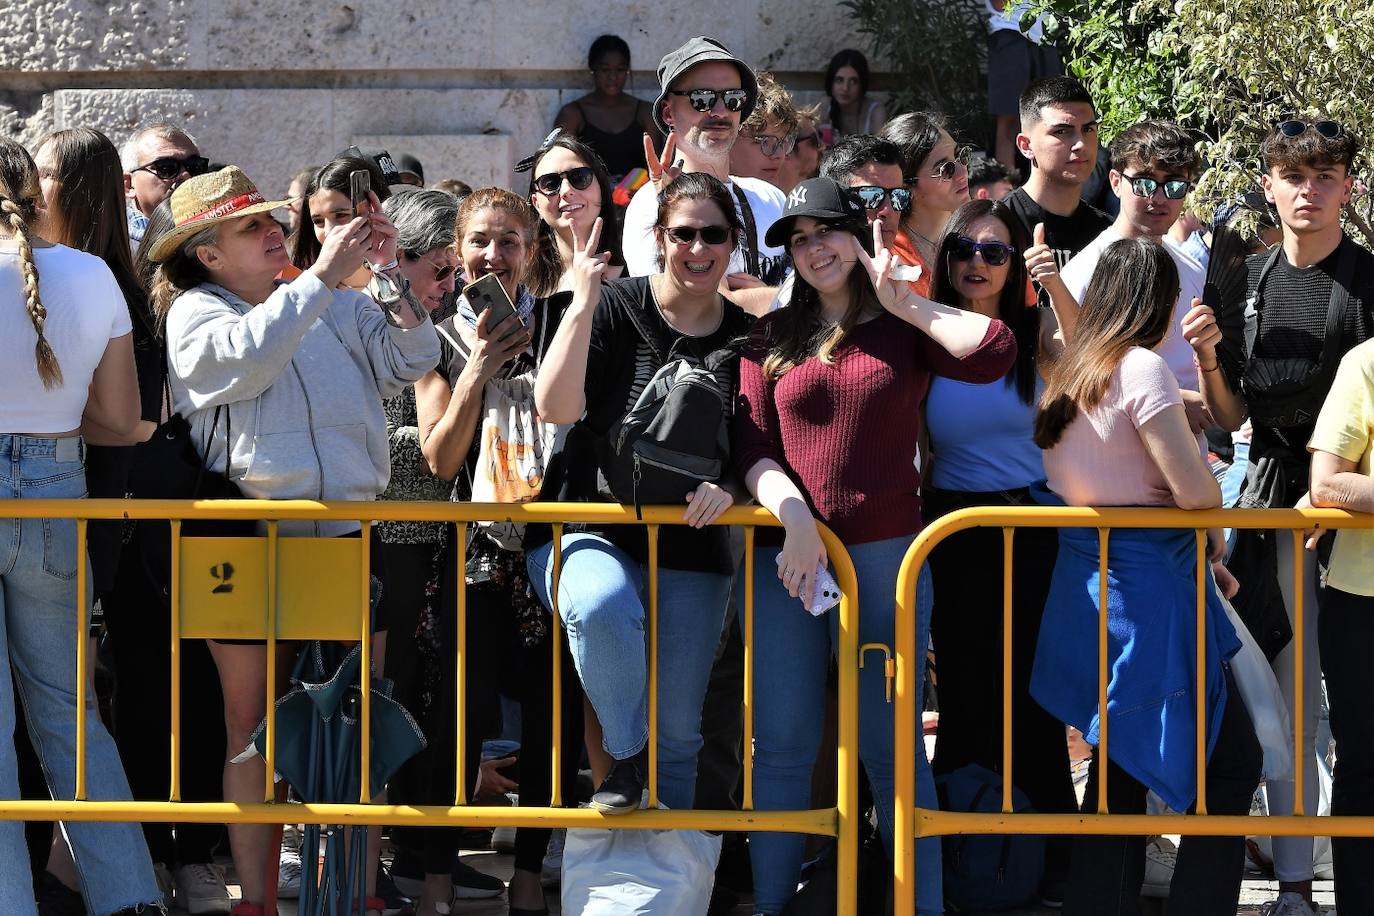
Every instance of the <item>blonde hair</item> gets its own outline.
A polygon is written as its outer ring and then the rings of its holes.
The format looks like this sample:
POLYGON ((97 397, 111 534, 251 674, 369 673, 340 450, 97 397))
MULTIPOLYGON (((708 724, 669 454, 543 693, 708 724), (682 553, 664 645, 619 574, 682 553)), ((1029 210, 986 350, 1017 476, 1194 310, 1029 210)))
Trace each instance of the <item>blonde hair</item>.
POLYGON ((22 271, 25 306, 37 336, 35 351, 36 367, 44 387, 50 389, 62 385, 62 374, 57 357, 46 338, 44 328, 48 313, 41 300, 38 269, 34 258, 28 225, 35 218, 37 201, 41 193, 35 162, 22 146, 6 138, 0 138, 0 213, 18 245, 22 271))
POLYGON ((776 125, 782 129, 785 134, 795 134, 798 129, 801 114, 788 91, 768 71, 759 71, 756 76, 758 84, 758 91, 756 104, 748 119, 741 126, 741 130, 756 134, 764 131, 771 125, 776 125))

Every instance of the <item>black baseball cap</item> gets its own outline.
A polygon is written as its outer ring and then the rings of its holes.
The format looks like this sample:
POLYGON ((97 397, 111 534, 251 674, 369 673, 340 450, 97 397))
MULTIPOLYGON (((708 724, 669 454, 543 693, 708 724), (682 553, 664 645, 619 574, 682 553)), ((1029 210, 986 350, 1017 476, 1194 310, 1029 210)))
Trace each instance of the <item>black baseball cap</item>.
POLYGON ((414 156, 408 153, 397 153, 392 158, 396 167, 400 173, 410 173, 417 177, 422 185, 425 180, 423 167, 420 161, 414 156))
POLYGON ((840 224, 860 235, 867 221, 863 207, 853 194, 830 178, 818 177, 801 182, 788 194, 786 211, 766 230, 765 243, 773 247, 785 247, 795 219, 804 216, 827 222, 840 224))

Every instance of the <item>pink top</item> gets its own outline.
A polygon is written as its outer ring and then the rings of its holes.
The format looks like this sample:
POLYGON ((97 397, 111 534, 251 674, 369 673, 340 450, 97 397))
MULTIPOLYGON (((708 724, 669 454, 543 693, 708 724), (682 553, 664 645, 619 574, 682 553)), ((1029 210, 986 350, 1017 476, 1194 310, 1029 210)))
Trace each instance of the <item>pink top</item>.
POLYGON ((1167 408, 1183 404, 1178 383, 1164 358, 1149 350, 1133 346, 1117 368, 1103 401, 1088 413, 1081 412, 1068 426, 1057 444, 1043 454, 1049 487, 1071 506, 1174 506, 1173 497, 1164 477, 1144 445, 1138 428, 1167 408))

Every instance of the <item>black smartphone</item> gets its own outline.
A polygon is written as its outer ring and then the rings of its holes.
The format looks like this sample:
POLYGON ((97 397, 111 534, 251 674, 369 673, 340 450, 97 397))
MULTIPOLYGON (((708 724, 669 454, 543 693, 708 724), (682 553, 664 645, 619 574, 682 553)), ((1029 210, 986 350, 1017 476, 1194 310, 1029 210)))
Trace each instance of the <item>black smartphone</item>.
POLYGON ((352 212, 354 217, 365 214, 369 205, 369 196, 371 189, 370 173, 365 170, 355 170, 349 174, 350 199, 352 206, 352 212))
POLYGON ((516 310, 499 279, 495 274, 487 274, 463 289, 463 295, 473 308, 474 314, 480 317, 486 311, 491 310, 491 316, 487 320, 487 329, 494 329, 512 315, 517 315, 516 310))

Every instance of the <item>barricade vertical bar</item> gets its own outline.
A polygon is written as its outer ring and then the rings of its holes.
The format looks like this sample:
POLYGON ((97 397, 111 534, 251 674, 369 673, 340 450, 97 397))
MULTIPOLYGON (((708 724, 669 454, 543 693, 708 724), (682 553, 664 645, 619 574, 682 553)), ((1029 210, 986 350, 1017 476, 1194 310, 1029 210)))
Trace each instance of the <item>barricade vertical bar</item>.
MULTIPOLYGON (((371 710, 370 685, 371 681, 372 647, 370 620, 371 603, 370 542, 371 520, 360 520, 361 598, 359 686, 361 694, 360 736, 361 759, 359 804, 367 804, 372 800, 370 781, 371 710)), ((462 644, 462 633, 458 636, 460 648, 462 644)))
POLYGON ((171 634, 170 653, 171 675, 170 710, 170 774, 169 801, 181 801, 181 776, 180 772, 181 752, 181 632, 179 582, 181 520, 173 518, 170 523, 171 574, 170 597, 170 630, 171 634))
POLYGON ((455 525, 456 539, 456 608, 455 711, 455 806, 467 805, 465 762, 465 718, 464 711, 466 658, 465 653, 466 585, 465 560, 467 553, 467 523, 458 521, 455 525))
POLYGON ((87 606, 87 591, 88 587, 86 554, 87 534, 87 520, 79 517, 76 521, 76 549, 77 569, 76 573, 77 627, 77 711, 75 800, 85 800, 86 795, 87 678, 89 629, 87 606))
POLYGON ((1099 637, 1098 656, 1099 678, 1099 732, 1097 769, 1098 787, 1098 814, 1105 815, 1109 813, 1107 788, 1108 764, 1108 682, 1109 678, 1108 657, 1108 619, 1109 597, 1108 558, 1110 528, 1098 528, 1099 567, 1099 637))
MULTIPOLYGON (((858 832, 861 815, 858 805, 859 760, 858 756, 859 658, 859 614, 857 579, 852 560, 844 546, 829 529, 823 529, 823 540, 842 593, 838 626, 838 700, 837 825, 836 836, 837 858, 837 888, 836 911, 839 916, 854 916, 857 904, 858 866, 858 832)), ((918 743, 895 745, 900 749, 893 756, 898 759, 911 759, 921 740, 918 733, 907 738, 918 743)), ((914 829, 909 822, 906 828, 908 847, 913 847, 914 829)), ((907 885, 908 901, 914 901, 914 882, 907 885)), ((914 613, 909 627, 914 642, 914 613)), ((914 762, 910 787, 914 790, 914 762)), ((913 718, 919 722, 920 713, 917 709, 913 718)), ((914 791, 907 797, 914 803, 914 791)))
POLYGON ((277 639, 279 627, 278 580, 279 520, 268 520, 267 525, 267 567, 266 584, 267 596, 266 645, 267 662, 266 666, 265 755, 265 802, 275 802, 275 757, 276 735, 275 700, 276 672, 278 653, 277 639))
POLYGON ((1012 813, 1013 762, 1012 755, 1013 727, 1013 705, 1012 688, 1013 666, 1013 593, 1013 541, 1014 529, 1009 526, 1002 529, 1004 562, 1003 573, 1003 617, 1002 634, 1003 656, 1002 660, 1003 682, 1003 736, 1002 768, 1003 772, 1003 794, 1002 813, 1012 813))
POLYGON ((753 746, 754 725, 753 716, 754 617, 754 546, 756 529, 751 525, 744 531, 744 558, 745 564, 743 622, 743 810, 753 810, 754 755, 753 746))
POLYGON ((556 522, 552 527, 553 537, 553 584, 550 594, 552 607, 550 624, 552 653, 552 736, 551 746, 552 788, 550 807, 562 807, 561 777, 562 703, 562 643, 561 620, 558 610, 558 585, 561 574, 561 542, 563 525, 556 522))
POLYGON ((1205 590, 1207 586, 1207 531, 1199 528, 1195 531, 1196 553, 1196 707, 1195 718, 1196 772, 1197 782, 1196 815, 1207 815, 1205 778, 1206 766, 1207 732, 1206 712, 1207 708, 1205 641, 1206 637, 1206 611, 1205 590))
POLYGON ((1293 629, 1294 686, 1293 697, 1295 750, 1294 755, 1294 801, 1292 815, 1305 816, 1304 789, 1305 754, 1304 749, 1304 669, 1305 637, 1304 566, 1305 560, 1304 539, 1305 531, 1301 529, 1291 530, 1292 539, 1294 612, 1293 629))
POLYGON ((649 700, 648 711, 648 759, 649 763, 648 808, 653 811, 658 805, 657 741, 658 733, 658 647, 659 643, 658 610, 659 586, 658 525, 651 524, 647 526, 649 561, 649 596, 648 623, 650 633, 647 664, 649 700))
MULTIPOLYGON (((894 916, 913 916, 915 885, 915 837, 918 826, 915 809, 916 764, 914 754, 919 735, 917 726, 921 713, 915 703, 917 687, 916 596, 919 567, 913 560, 920 548, 913 544, 904 558, 898 574, 895 642, 897 662, 894 738, 894 852, 893 885, 894 916)), ((840 743, 841 762, 840 789, 841 816, 851 812, 843 807, 848 801, 845 790, 848 771, 854 764, 843 759, 845 749, 842 735, 840 743)), ((840 606, 841 634, 850 618, 850 592, 844 591, 840 606)), ((843 722, 845 716, 843 684, 845 669, 842 664, 839 668, 842 684, 839 716, 843 722)))

